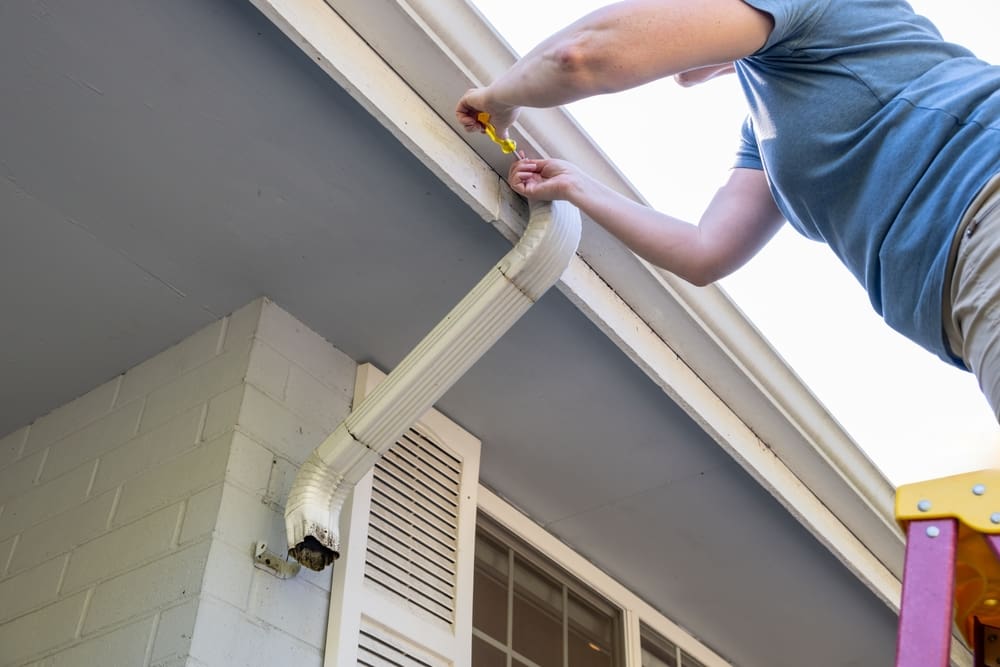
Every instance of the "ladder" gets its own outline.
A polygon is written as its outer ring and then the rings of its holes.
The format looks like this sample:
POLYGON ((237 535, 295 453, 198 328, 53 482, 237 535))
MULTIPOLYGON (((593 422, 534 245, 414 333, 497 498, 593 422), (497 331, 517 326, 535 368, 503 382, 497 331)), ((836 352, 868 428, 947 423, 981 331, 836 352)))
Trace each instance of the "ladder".
POLYGON ((899 487, 896 494, 895 517, 906 533, 906 548, 896 660, 896 667, 948 667, 952 630, 955 624, 975 656, 975 667, 1000 666, 1000 470, 985 470, 919 482, 899 487))

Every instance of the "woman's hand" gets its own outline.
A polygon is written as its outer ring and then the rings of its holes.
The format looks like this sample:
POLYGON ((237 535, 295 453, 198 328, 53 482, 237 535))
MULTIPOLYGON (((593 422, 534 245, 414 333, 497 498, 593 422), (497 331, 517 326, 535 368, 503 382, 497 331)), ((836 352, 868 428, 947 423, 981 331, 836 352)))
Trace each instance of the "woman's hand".
POLYGON ((519 154, 520 159, 511 166, 508 176, 508 182, 514 191, 531 200, 549 201, 556 200, 565 200, 572 201, 573 197, 582 187, 585 176, 576 166, 566 161, 554 159, 525 159, 523 152, 519 154))
POLYGON ((467 132, 484 131, 484 126, 479 122, 477 117, 480 112, 486 112, 490 114, 490 121, 500 138, 508 138, 508 131, 519 115, 520 107, 511 107, 491 101, 487 87, 469 89, 459 101, 456 108, 456 116, 459 122, 467 132))

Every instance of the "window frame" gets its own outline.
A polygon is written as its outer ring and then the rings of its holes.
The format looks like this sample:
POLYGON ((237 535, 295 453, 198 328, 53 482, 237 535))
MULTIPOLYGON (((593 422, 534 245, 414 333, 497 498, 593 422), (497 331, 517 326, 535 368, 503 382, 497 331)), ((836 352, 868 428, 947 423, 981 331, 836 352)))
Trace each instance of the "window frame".
MULTIPOLYGON (((515 562, 520 560, 561 586, 562 614, 562 640, 564 667, 568 666, 569 628, 569 598, 571 594, 600 612, 605 613, 611 618, 614 641, 612 657, 614 667, 626 667, 624 611, 621 607, 606 599, 593 589, 583 580, 562 568, 545 554, 540 553, 487 515, 480 514, 477 518, 477 537, 481 534, 496 545, 506 550, 508 558, 507 641, 511 642, 515 562)), ((473 623, 472 635, 526 664, 535 664, 530 659, 516 652, 512 646, 502 645, 494 638, 477 629, 473 623)))
POLYGON ((690 657, 706 667, 734 667, 724 659, 619 582, 582 556, 480 482, 478 490, 477 511, 477 526, 486 518, 575 579, 581 582, 602 600, 621 610, 624 639, 622 649, 624 656, 622 667, 641 667, 641 646, 643 626, 676 645, 690 657))
POLYGON ((650 647, 662 652, 672 652, 675 666, 677 667, 705 667, 702 663, 689 654, 673 642, 657 633, 644 623, 640 623, 640 627, 641 643, 644 650, 650 647))

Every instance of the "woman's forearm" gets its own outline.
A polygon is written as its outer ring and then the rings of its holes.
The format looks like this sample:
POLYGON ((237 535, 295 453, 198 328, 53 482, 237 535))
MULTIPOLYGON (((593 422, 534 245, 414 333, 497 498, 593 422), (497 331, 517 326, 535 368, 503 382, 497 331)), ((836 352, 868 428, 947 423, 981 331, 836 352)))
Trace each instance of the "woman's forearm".
POLYGON ((588 176, 584 176, 579 187, 574 188, 568 199, 591 219, 616 237, 635 253, 653 264, 697 285, 705 285, 720 277, 711 257, 706 254, 698 226, 659 212, 627 198, 588 176))
POLYGON ((507 179, 514 191, 532 200, 567 200, 616 237, 635 253, 648 261, 697 285, 706 285, 736 270, 761 249, 783 224, 783 218, 775 203, 765 174, 760 170, 736 168, 718 190, 696 226, 652 209, 622 195, 591 177, 567 161, 555 159, 521 159, 511 165, 507 179))
POLYGON ((581 172, 572 179, 565 198, 620 240, 635 253, 653 264, 671 272, 696 285, 706 285, 728 275, 743 265, 769 241, 785 222, 773 199, 766 177, 762 171, 747 169, 734 169, 728 180, 716 193, 697 225, 692 224, 654 210, 625 197, 581 172))

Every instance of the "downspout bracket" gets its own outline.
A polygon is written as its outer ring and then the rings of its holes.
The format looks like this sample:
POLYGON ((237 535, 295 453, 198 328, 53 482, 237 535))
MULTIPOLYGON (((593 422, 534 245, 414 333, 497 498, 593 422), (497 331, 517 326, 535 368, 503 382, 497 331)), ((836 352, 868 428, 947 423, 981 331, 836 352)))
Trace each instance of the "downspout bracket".
POLYGON ((299 563, 294 561, 290 561, 286 558, 269 551, 265 542, 259 542, 255 544, 254 563, 256 568, 266 571, 280 579, 289 579, 295 577, 299 572, 301 568, 299 563))

